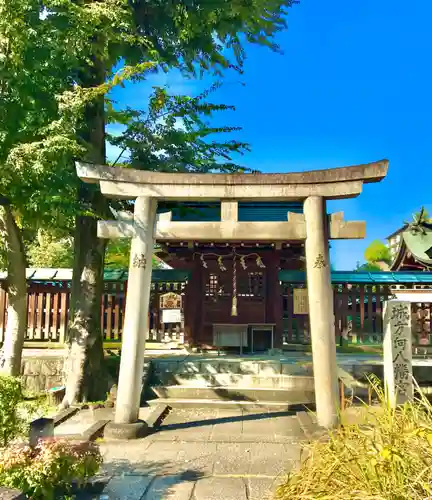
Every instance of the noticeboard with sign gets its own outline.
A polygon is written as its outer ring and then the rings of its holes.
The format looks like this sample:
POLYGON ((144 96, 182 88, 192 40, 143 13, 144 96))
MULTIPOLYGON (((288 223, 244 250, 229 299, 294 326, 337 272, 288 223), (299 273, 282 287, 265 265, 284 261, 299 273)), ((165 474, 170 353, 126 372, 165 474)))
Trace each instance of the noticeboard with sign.
POLYGON ((308 298, 307 289, 303 288, 297 288, 292 292, 294 292, 293 297, 293 311, 295 315, 305 315, 309 314, 308 298))
POLYGON ((182 318, 181 317, 181 310, 179 309, 166 309, 162 310, 162 323, 181 323, 182 318))
POLYGON ((170 292, 160 296, 159 301, 160 305, 160 309, 164 310, 165 309, 179 309, 179 311, 182 307, 182 297, 180 294, 172 293, 174 292, 170 292))

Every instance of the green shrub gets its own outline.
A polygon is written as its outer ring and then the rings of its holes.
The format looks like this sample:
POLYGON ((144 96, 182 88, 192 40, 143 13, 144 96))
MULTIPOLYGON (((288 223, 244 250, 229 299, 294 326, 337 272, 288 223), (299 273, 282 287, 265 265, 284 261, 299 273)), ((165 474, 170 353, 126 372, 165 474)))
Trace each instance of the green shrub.
POLYGON ((357 500, 424 500, 432 497, 432 407, 426 399, 422 398, 393 410, 389 406, 379 388, 374 384, 382 403, 379 408, 365 407, 366 417, 362 425, 348 425, 331 432, 329 440, 322 440, 311 444, 307 450, 307 457, 298 471, 291 472, 284 484, 279 487, 275 498, 282 500, 310 500, 314 499, 357 500))
POLYGON ((0 446, 6 446, 11 440, 25 432, 25 426, 26 422, 19 412, 19 405, 22 403, 23 399, 22 387, 20 379, 8 376, 0 376, 0 446))
POLYGON ((14 439, 19 437, 28 436, 29 428, 31 420, 46 414, 48 406, 45 398, 39 398, 32 400, 26 400, 22 387, 22 383, 20 378, 5 376, 0 376, 0 447, 5 447, 14 439))
POLYGON ((0 485, 5 487, 18 488, 33 499, 41 499, 50 500, 59 497, 59 492, 65 493, 70 491, 73 483, 83 485, 87 480, 98 472, 102 459, 98 445, 92 442, 77 442, 55 439, 42 439, 35 448, 18 444, 12 445, 0 451, 0 485))

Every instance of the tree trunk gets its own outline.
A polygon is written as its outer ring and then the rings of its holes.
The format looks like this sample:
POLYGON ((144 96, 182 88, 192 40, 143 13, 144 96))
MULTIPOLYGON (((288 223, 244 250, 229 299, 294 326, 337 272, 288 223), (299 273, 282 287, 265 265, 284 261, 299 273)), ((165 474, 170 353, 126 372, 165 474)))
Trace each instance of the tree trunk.
MULTIPOLYGON (((81 183, 78 195, 82 207, 93 212, 94 216, 80 215, 76 217, 76 223, 74 241, 74 262, 70 309, 71 321, 68 334, 69 349, 66 364, 66 391, 62 404, 63 408, 80 401, 95 401, 105 399, 108 389, 108 377, 104 363, 103 338, 101 322, 101 301, 103 290, 103 280, 105 241, 97 238, 97 217, 107 217, 108 203, 95 186, 81 183)), ((102 98, 88 107, 86 111, 85 126, 82 136, 89 146, 89 153, 86 160, 95 163, 103 164, 105 160, 105 136, 104 103, 102 98)), ((98 85, 104 81, 104 71, 96 65, 89 72, 85 86, 98 85)))
MULTIPOLYGON (((108 388, 107 374, 105 373, 101 316, 101 299, 103 291, 103 267, 105 247, 105 242, 97 237, 97 221, 94 217, 82 216, 76 216, 74 264, 70 310, 71 314, 71 322, 68 335, 69 350, 66 365, 67 380, 65 397, 61 406, 66 407, 80 401, 95 401, 105 399, 108 388)), ((94 199, 102 196, 98 193, 94 192, 94 199)))
POLYGON ((21 374, 21 366, 22 352, 27 326, 27 294, 26 271, 26 261, 24 248, 21 231, 17 225, 10 206, 6 205, 0 207, 0 234, 5 244, 7 259, 7 270, 8 274, 7 281, 8 302, 7 313, 7 324, 3 346, 0 355, 0 372, 5 375, 18 376, 21 374))

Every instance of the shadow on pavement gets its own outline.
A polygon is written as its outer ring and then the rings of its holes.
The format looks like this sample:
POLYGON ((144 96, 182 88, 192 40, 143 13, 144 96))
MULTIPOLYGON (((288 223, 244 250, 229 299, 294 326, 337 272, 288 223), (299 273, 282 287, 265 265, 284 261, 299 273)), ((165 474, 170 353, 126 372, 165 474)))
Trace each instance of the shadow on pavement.
POLYGON ((276 417, 287 417, 296 415, 296 411, 282 411, 280 412, 271 412, 242 415, 237 415, 233 416, 216 418, 192 421, 192 422, 177 423, 162 425, 159 430, 161 431, 182 429, 213 425, 243 421, 253 421, 270 419, 276 417))
POLYGON ((145 461, 133 462, 122 458, 103 465, 100 473, 83 488, 74 487, 70 494, 77 500, 92 500, 96 498, 114 500, 119 500, 130 497, 146 499, 148 494, 152 500, 162 500, 168 498, 174 498, 179 487, 185 487, 192 492, 195 482, 206 476, 201 472, 190 469, 175 472, 175 464, 170 461, 149 462, 145 461), (183 483, 191 483, 188 485, 183 485, 183 483))

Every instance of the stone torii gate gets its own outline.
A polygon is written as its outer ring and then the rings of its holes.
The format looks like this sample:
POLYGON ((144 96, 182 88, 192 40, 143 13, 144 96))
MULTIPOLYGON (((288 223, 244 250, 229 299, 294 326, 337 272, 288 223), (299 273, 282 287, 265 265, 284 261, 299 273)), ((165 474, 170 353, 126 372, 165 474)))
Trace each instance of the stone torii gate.
POLYGON ((127 298, 115 419, 106 430, 113 435, 133 436, 141 431, 144 424, 138 421, 149 304, 154 241, 179 239, 194 241, 238 241, 255 240, 275 242, 305 240, 307 280, 316 405, 318 422, 323 427, 330 428, 338 424, 338 389, 332 288, 331 283, 328 239, 365 238, 365 222, 345 222, 342 213, 327 215, 326 200, 356 197, 361 193, 364 183, 380 182, 388 171, 388 160, 363 165, 297 173, 279 174, 198 174, 164 173, 77 163, 77 174, 84 182, 98 183, 103 194, 110 198, 135 200, 133 218, 99 222, 98 233, 101 238, 132 238, 127 298), (169 213, 156 217, 158 200, 171 201, 221 201, 221 222, 173 222, 169 213), (287 222, 238 222, 238 201, 304 201, 304 214, 287 213, 287 222))

